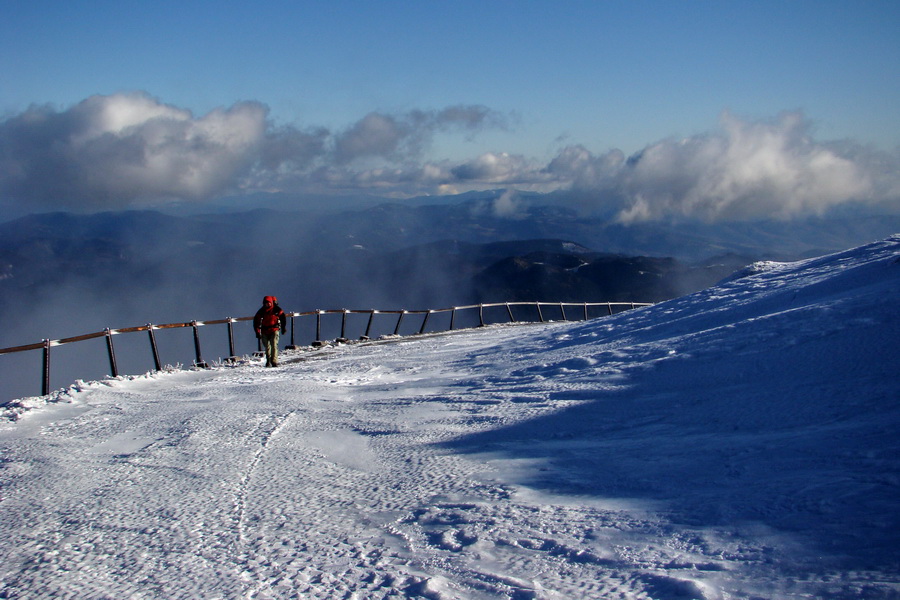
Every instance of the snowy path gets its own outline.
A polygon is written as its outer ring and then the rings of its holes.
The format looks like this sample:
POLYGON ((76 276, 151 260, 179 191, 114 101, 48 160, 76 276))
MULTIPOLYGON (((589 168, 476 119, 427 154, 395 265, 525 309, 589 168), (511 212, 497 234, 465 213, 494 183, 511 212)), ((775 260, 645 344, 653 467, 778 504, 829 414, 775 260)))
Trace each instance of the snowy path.
MULTIPOLYGON (((83 391, 91 408, 62 406, 59 421, 51 409, 41 416, 40 449, 26 444, 11 454, 26 453, 41 476, 7 472, 7 479, 29 477, 29 487, 4 498, 4 519, 16 519, 17 537, 7 537, 3 579, 7 592, 29 590, 29 597, 201 598, 286 597, 507 597, 587 598, 618 592, 636 595, 646 587, 691 585, 663 577, 621 570, 615 550, 592 542, 631 528, 656 538, 661 524, 637 512, 597 502, 551 503, 534 494, 517 495, 515 487, 491 481, 489 464, 439 449, 440 442, 542 414, 552 406, 536 399, 485 397, 471 378, 471 356, 494 345, 496 332, 436 337, 418 342, 354 348, 314 362, 328 369, 309 371, 310 362, 290 364, 278 371, 246 366, 212 373, 184 373, 83 391), (450 369, 417 368, 417 354, 442 355, 450 369), (360 386, 367 388, 362 402, 354 396, 360 386)), ((27 468, 14 460, 13 471, 27 468)))
POLYGON ((278 370, 253 364, 84 384, 0 427, 0 598, 220 598, 637 599, 736 598, 897 598, 900 593, 898 535, 900 499, 900 422, 896 304, 900 297, 899 240, 828 262, 770 266, 759 274, 679 301, 587 323, 504 326, 384 343, 361 344, 288 354, 278 370))

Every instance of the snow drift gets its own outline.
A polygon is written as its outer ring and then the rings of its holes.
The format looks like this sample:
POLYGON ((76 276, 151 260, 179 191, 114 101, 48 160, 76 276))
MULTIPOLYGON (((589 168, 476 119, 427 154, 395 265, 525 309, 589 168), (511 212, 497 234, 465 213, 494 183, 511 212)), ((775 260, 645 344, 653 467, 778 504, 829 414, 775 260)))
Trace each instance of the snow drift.
POLYGON ((7 409, 0 430, 0 598, 541 598, 896 598, 900 593, 900 401, 900 318, 900 235, 846 252, 796 263, 760 263, 705 291, 650 307, 588 322, 493 326, 485 329, 287 353, 284 368, 264 369, 257 360, 207 371, 186 371, 78 384, 49 398, 24 399, 7 409))

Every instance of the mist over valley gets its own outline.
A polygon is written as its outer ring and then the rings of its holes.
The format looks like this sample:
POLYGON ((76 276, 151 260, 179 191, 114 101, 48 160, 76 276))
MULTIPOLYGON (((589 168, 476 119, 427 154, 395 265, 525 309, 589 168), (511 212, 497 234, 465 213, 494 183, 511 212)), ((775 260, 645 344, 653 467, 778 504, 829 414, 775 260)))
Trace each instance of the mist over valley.
MULTIPOLYGON (((697 221, 620 223, 601 215, 586 214, 561 201, 558 194, 516 194, 515 212, 505 211, 510 195, 505 189, 438 199, 421 198, 402 203, 382 198, 346 199, 330 210, 290 210, 285 198, 277 209, 209 205, 209 212, 128 210, 87 214, 60 212, 32 214, 0 225, 0 347, 16 346, 114 328, 253 315, 263 295, 275 294, 286 311, 337 309, 419 310, 492 302, 659 302, 709 287, 736 270, 757 260, 792 260, 844 249, 900 231, 900 217, 861 213, 780 221, 702 223, 697 221)), ((3 356, 0 362, 7 397, 34 393, 40 365, 39 352, 3 356), (34 375, 12 376, 24 369, 34 375)), ((100 342, 96 349, 60 351, 53 377, 101 377, 108 372, 100 342)), ((142 356, 120 372, 142 372, 150 368, 143 338, 129 341, 142 356)), ((171 362, 191 363, 191 350, 187 333, 181 347, 168 353, 171 362)), ((239 349, 252 350, 252 330, 238 328, 239 349)), ((218 339, 212 358, 224 356, 225 342, 218 339)))
POLYGON ((657 302, 707 287, 742 266, 759 259, 792 260, 847 248, 900 230, 900 217, 812 218, 806 220, 707 224, 697 222, 621 224, 551 203, 553 197, 531 196, 514 219, 497 213, 496 205, 504 191, 464 195, 457 202, 440 204, 388 203, 336 212, 258 209, 177 216, 156 211, 125 211, 90 214, 56 213, 34 214, 0 225, 0 312, 3 324, 0 347, 83 333, 90 329, 251 315, 263 294, 276 294, 286 310, 298 311, 331 308, 424 309, 483 302, 526 301, 626 301, 657 302))

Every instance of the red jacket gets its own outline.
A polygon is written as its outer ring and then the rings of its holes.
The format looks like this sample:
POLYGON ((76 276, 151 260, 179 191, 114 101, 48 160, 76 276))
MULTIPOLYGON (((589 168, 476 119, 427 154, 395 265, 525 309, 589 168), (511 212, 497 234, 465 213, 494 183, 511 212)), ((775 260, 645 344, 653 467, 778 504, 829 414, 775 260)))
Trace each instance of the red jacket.
POLYGON ((266 296, 263 300, 263 306, 259 309, 254 317, 253 324, 258 337, 261 333, 271 334, 280 329, 283 334, 286 328, 286 316, 283 310, 278 306, 276 297, 272 296, 266 296))

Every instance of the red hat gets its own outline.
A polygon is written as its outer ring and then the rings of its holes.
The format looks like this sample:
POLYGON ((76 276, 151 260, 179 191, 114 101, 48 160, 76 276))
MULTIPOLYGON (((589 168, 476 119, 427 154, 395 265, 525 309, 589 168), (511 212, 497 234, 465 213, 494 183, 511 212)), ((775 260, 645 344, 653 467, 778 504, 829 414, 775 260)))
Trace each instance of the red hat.
POLYGON ((263 304, 267 301, 271 302, 273 305, 277 303, 277 298, 274 296, 265 296, 263 300, 263 304))

